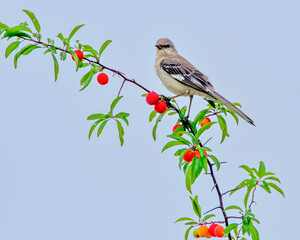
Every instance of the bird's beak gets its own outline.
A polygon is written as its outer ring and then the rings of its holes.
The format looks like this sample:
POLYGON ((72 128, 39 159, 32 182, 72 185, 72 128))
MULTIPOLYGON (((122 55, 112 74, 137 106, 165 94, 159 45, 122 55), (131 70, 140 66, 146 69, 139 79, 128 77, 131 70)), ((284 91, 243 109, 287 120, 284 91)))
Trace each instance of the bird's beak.
POLYGON ((162 45, 160 44, 154 46, 157 48, 160 49, 162 48, 162 45))

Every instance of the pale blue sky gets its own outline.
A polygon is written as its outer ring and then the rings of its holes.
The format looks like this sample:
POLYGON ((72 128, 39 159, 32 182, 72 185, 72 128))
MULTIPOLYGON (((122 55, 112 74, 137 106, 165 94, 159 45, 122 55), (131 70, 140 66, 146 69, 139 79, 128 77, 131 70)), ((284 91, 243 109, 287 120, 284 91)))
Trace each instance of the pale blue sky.
MULTIPOLYGON (((151 135, 152 125, 147 122, 151 109, 140 96, 143 92, 132 85, 126 85, 123 93, 125 97, 116 110, 130 112, 130 126, 125 129, 125 147, 120 147, 115 125, 109 123, 100 139, 94 137, 89 141, 87 136, 91 123, 85 119, 89 114, 107 111, 111 100, 115 98, 122 79, 111 76, 109 85, 99 86, 94 79, 87 91, 79 92, 79 82, 85 70, 75 74, 74 63, 70 60, 62 63, 58 81, 55 83, 51 56, 43 56, 40 51, 20 58, 18 70, 13 69, 13 58, 5 59, 4 54, 7 43, 1 39, 0 48, 1 96, 0 143, 0 240, 59 240, 134 239, 154 240, 167 239, 182 240, 186 227, 182 224, 173 224, 174 220, 183 216, 194 216, 184 184, 184 177, 171 150, 161 154, 161 149, 176 120, 163 121, 158 130, 158 140, 154 142, 151 135)), ((220 133, 217 129, 210 132, 215 136, 209 145, 219 160, 229 162, 216 174, 223 191, 235 186, 246 174, 237 167, 242 164, 257 166, 261 159, 265 162, 268 170, 276 172, 282 183, 286 196, 285 200, 277 192, 270 195, 261 191, 257 192, 257 204, 254 209, 261 223, 258 227, 262 240, 296 239, 298 226, 296 219, 299 214, 299 119, 298 100, 300 84, 299 58, 300 54, 300 1, 255 0, 231 1, 65 1, 2 1, 0 21, 12 26, 29 19, 20 10, 25 9, 33 11, 41 22, 43 37, 53 37, 61 32, 67 35, 76 24, 87 24, 74 38, 98 48, 107 39, 114 40, 102 57, 104 64, 122 71, 148 88, 163 94, 170 95, 156 76, 153 66, 156 52, 154 45, 158 38, 167 37, 173 40, 179 52, 209 77, 216 90, 230 100, 240 102, 245 112, 256 122, 256 128, 242 121, 237 127, 232 119, 228 120, 230 137, 223 144, 219 144, 220 133)), ((216 194, 210 191, 212 184, 210 177, 202 176, 194 188, 205 210, 217 206, 216 194)), ((202 109, 204 102, 197 96, 193 106, 193 114, 202 109)), ((237 195, 225 200, 226 204, 237 203, 241 196, 237 195)), ((186 104, 188 99, 178 100, 181 105, 186 104)))

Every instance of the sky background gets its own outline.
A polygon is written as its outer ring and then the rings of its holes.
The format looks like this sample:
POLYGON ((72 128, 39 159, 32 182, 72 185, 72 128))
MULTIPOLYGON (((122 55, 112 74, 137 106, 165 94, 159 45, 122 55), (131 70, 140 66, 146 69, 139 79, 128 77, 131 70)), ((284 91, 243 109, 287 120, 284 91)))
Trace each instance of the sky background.
MULTIPOLYGON (((158 129, 158 140, 154 142, 151 135, 153 124, 147 121, 152 108, 139 96, 145 92, 128 83, 121 94, 125 96, 115 110, 130 112, 130 126, 125 128, 125 147, 120 147, 116 127, 113 122, 108 124, 100 138, 93 137, 88 141, 88 132, 92 122, 86 120, 87 116, 93 113, 108 111, 110 103, 116 96, 122 80, 108 72, 111 81, 105 86, 100 86, 95 79, 85 91, 79 93, 79 82, 86 70, 75 72, 74 61, 61 62, 58 82, 54 82, 53 63, 51 57, 37 50, 28 56, 21 56, 17 71, 13 66, 13 57, 3 58, 8 42, 0 40, 0 63, 1 83, 0 106, 1 110, 0 127, 0 240, 61 240, 132 239, 157 240, 164 239, 183 240, 186 227, 182 223, 172 224, 177 218, 185 216, 194 217, 188 193, 184 184, 184 176, 177 166, 178 161, 171 149, 161 154, 161 148, 168 141, 167 137, 176 121, 176 116, 163 120, 158 129)), ((35 13, 41 24, 43 38, 54 37, 61 32, 66 36, 76 25, 86 24, 73 38, 98 49, 107 38, 113 41, 103 55, 102 63, 119 70, 148 88, 162 94, 171 95, 157 78, 154 68, 156 53, 154 45, 158 38, 167 37, 172 40, 180 53, 209 77, 216 90, 230 100, 241 102, 244 112, 254 120, 256 128, 241 120, 238 126, 228 117, 228 124, 230 137, 220 144, 221 131, 217 128, 212 129, 202 140, 214 136, 208 145, 219 160, 228 162, 216 175, 223 192, 236 186, 247 174, 237 167, 243 164, 256 167, 262 159, 268 170, 273 171, 281 180, 286 199, 276 192, 269 195, 260 188, 257 192, 254 210, 261 223, 258 227, 262 240, 297 239, 299 208, 299 126, 300 32, 300 2, 268 0, 194 1, 71 1, 1 0, 0 21, 13 26, 30 19, 20 10, 27 9, 35 13)), ((211 192, 212 182, 209 176, 201 176, 193 188, 204 211, 218 206, 216 192, 211 192)), ((205 102, 199 97, 195 98, 192 111, 193 116, 204 107, 205 102)), ((242 194, 237 194, 225 199, 225 204, 241 204, 242 194)), ((187 97, 179 100, 181 106, 188 103, 187 97)))

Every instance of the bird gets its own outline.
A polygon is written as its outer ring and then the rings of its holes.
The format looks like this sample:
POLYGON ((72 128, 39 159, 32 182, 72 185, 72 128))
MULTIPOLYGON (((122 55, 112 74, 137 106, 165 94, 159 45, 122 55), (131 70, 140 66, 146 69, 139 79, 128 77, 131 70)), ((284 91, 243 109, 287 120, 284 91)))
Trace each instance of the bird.
POLYGON ((157 57, 155 63, 155 69, 158 76, 166 88, 173 93, 176 94, 173 98, 181 96, 189 96, 190 98, 189 111, 190 109, 194 94, 202 97, 215 101, 224 105, 235 113, 250 124, 255 126, 254 122, 244 113, 238 108, 225 98, 215 91, 213 86, 206 75, 201 72, 188 61, 183 57, 179 55, 173 43, 170 39, 166 38, 161 38, 156 41, 155 47, 157 48, 157 57))

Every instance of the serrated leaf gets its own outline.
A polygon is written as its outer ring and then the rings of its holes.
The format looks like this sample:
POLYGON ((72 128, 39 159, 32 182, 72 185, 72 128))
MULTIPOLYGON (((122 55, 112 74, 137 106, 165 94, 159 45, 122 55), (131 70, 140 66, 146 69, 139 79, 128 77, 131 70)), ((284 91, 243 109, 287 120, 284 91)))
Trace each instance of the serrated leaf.
POLYGON ((97 137, 99 137, 102 132, 108 121, 109 120, 104 120, 99 127, 97 133, 97 137))
POLYGON ((93 132, 97 126, 101 121, 102 121, 104 120, 99 120, 97 121, 91 126, 88 137, 90 141, 90 138, 93 132))
POLYGON ((265 177, 266 170, 265 165, 263 161, 260 161, 259 169, 258 171, 258 175, 261 179, 264 175, 265 177))
POLYGON ((196 134, 195 137, 197 140, 205 130, 209 129, 212 125, 216 123, 217 122, 212 122, 208 123, 202 126, 196 134))
POLYGON ((8 46, 6 50, 5 55, 6 58, 19 46, 21 42, 17 41, 16 41, 14 42, 13 42, 8 46))
POLYGON ((205 215, 207 216, 203 217, 202 221, 204 222, 213 217, 217 217, 216 216, 215 214, 208 214, 210 215, 205 215))
POLYGON ((120 121, 116 120, 117 124, 118 131, 119 133, 119 137, 121 145, 122 147, 124 143, 124 137, 123 139, 124 133, 124 129, 120 121))
POLYGON ((173 223, 176 223, 182 221, 195 221, 191 218, 187 217, 184 217, 180 218, 173 223))
POLYGON ((27 10, 23 10, 23 12, 24 12, 28 15, 32 22, 34 26, 38 33, 39 31, 40 33, 41 27, 38 20, 37 19, 34 14, 34 13, 31 12, 27 10))
POLYGON ((71 39, 74 35, 80 28, 84 26, 84 24, 80 25, 79 25, 75 27, 74 28, 71 32, 68 38, 69 42, 71 39))
POLYGON ((186 186, 186 188, 192 195, 191 184, 191 179, 192 171, 192 167, 190 166, 187 171, 186 174, 185 182, 186 186))
POLYGON ((101 56, 103 52, 106 48, 112 41, 110 40, 108 40, 104 42, 101 47, 99 51, 99 56, 101 56))
POLYGON ((114 109, 118 103, 123 97, 124 96, 120 96, 115 99, 113 101, 110 107, 110 114, 112 114, 114 109))
POLYGON ((271 187, 277 191, 284 197, 285 197, 283 190, 275 184, 270 182, 269 184, 268 182, 268 186, 271 187))
POLYGON ((182 142, 178 141, 171 141, 167 143, 163 148, 161 152, 162 152, 171 147, 179 145, 184 145, 182 142))
MULTIPOLYGON (((217 117, 220 127, 222 131, 222 135, 221 144, 224 141, 225 137, 229 137, 229 135, 227 129, 227 125, 225 120, 221 115, 217 115, 217 117)), ((206 123, 204 126, 207 125, 206 123)))
POLYGON ((237 223, 233 223, 229 225, 223 230, 223 233, 227 236, 232 230, 238 226, 238 224, 237 223))
POLYGON ((185 240, 188 240, 188 237, 190 230, 194 227, 193 226, 189 227, 186 231, 185 236, 185 240))
POLYGON ((155 117, 157 114, 157 113, 154 109, 150 114, 149 118, 149 122, 153 122, 152 121, 155 117))
POLYGON ((55 80, 56 82, 57 80, 57 79, 59 71, 59 65, 57 60, 54 54, 51 54, 53 59, 54 65, 55 80))

